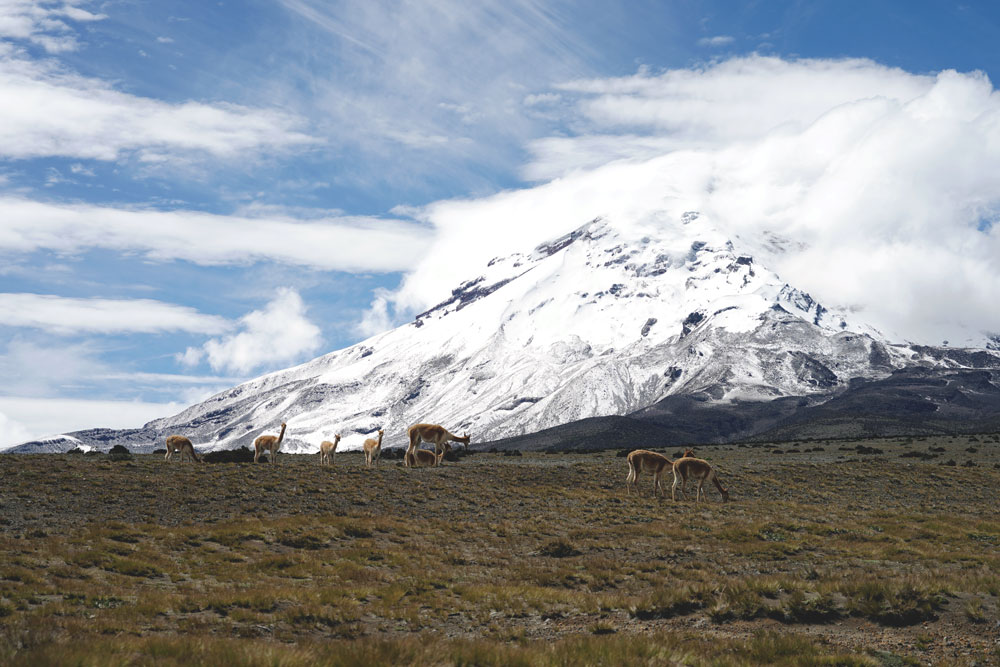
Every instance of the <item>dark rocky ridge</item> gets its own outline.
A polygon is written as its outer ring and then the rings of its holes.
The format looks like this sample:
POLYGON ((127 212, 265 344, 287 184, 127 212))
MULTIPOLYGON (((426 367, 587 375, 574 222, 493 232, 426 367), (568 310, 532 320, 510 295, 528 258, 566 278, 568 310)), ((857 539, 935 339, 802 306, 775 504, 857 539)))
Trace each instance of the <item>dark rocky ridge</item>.
POLYGON ((480 448, 539 450, 587 450, 623 447, 643 448, 743 441, 786 441, 848 437, 855 438, 950 434, 969 434, 1000 431, 1000 371, 993 369, 965 369, 945 370, 912 368, 898 371, 879 381, 857 380, 835 396, 784 397, 765 402, 713 403, 700 396, 674 396, 627 416, 595 417, 522 436, 475 445, 480 448))

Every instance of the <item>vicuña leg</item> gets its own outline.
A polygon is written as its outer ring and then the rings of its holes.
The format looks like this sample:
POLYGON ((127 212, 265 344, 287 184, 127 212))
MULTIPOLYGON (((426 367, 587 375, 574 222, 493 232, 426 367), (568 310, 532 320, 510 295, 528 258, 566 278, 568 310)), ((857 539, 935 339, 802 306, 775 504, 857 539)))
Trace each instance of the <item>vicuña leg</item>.
MULTIPOLYGON (((627 495, 631 495, 632 491, 632 486, 635 485, 636 477, 636 468, 634 463, 630 460, 628 463, 629 467, 629 471, 626 480, 627 495)), ((638 488, 636 488, 636 493, 638 496, 638 488)))

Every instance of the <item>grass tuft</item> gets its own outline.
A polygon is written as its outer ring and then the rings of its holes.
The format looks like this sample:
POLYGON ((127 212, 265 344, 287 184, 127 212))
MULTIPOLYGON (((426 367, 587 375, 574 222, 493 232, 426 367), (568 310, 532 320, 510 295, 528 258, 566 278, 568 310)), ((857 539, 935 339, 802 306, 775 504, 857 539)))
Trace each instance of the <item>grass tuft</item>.
POLYGON ((556 558, 566 558, 581 555, 581 551, 577 549, 569 542, 562 539, 558 539, 543 545, 539 551, 540 555, 556 558))
POLYGON ((945 599, 939 593, 923 589, 919 589, 907 584, 899 588, 894 588, 891 583, 873 580, 859 585, 848 592, 847 609, 851 615, 863 617, 888 626, 908 626, 937 619, 936 611, 942 608, 945 599))

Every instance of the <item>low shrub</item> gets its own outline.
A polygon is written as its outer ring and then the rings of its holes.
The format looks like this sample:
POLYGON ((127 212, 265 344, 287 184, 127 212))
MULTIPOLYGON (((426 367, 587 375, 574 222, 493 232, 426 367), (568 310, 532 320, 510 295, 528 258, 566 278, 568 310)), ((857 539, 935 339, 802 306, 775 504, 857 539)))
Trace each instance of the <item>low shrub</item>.
POLYGON ((246 463, 253 462, 254 452, 244 445, 239 448, 227 450, 213 451, 200 455, 203 461, 209 463, 246 463))
POLYGON ((130 461, 134 459, 132 453, 125 447, 121 445, 115 445, 108 452, 107 456, 110 461, 130 461))
POLYGON ((383 447, 379 458, 389 460, 403 460, 406 449, 402 447, 397 447, 389 448, 383 447))

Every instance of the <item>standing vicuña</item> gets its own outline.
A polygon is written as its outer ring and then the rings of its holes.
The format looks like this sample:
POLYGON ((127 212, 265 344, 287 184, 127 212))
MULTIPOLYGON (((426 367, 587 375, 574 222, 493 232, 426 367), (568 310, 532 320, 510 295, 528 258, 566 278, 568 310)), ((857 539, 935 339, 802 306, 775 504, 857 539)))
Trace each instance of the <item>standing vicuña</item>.
POLYGON ((686 499, 686 486, 689 476, 697 481, 696 504, 704 495, 703 486, 706 481, 711 481, 722 495, 723 501, 728 502, 729 498, 728 492, 720 483, 716 473, 710 464, 705 460, 691 457, 685 457, 673 462, 673 472, 672 499, 676 501, 676 488, 681 485, 682 494, 686 499))
POLYGON ((636 450, 629 453, 628 458, 629 472, 626 479, 627 492, 631 494, 632 486, 639 493, 636 479, 640 472, 644 471, 653 473, 653 481, 654 495, 661 495, 663 492, 660 478, 664 471, 672 465, 670 459, 658 453, 646 450, 636 450))
POLYGON ((380 457, 382 440, 383 440, 384 431, 381 428, 378 432, 378 439, 369 438, 364 441, 363 446, 366 462, 366 466, 370 467, 373 465, 377 465, 377 461, 380 457))
POLYGON ((436 465, 447 449, 446 444, 450 441, 463 443, 467 447, 471 437, 467 434, 460 437, 452 434, 439 425, 419 423, 408 428, 409 444, 405 458, 405 464, 409 466, 414 464, 414 453, 421 441, 427 442, 435 445, 435 453, 438 457, 436 465))
POLYGON ((333 456, 341 439, 341 435, 336 433, 334 442, 328 441, 323 441, 320 446, 320 453, 321 465, 326 464, 330 464, 333 456))
POLYGON ((437 454, 428 450, 418 449, 413 452, 414 458, 413 467, 435 466, 439 465, 441 459, 444 455, 444 452, 437 454))
POLYGON ((255 451, 254 462, 257 463, 260 455, 263 451, 268 451, 270 462, 274 463, 276 459, 276 454, 280 447, 286 428, 286 424, 282 422, 279 436, 267 435, 262 435, 256 438, 254 442, 255 451))
POLYGON ((166 453, 165 460, 171 460, 174 452, 180 452, 180 459, 183 461, 185 457, 189 457, 193 460, 199 462, 204 462, 194 450, 193 446, 189 439, 180 435, 171 435, 166 438, 166 453))

